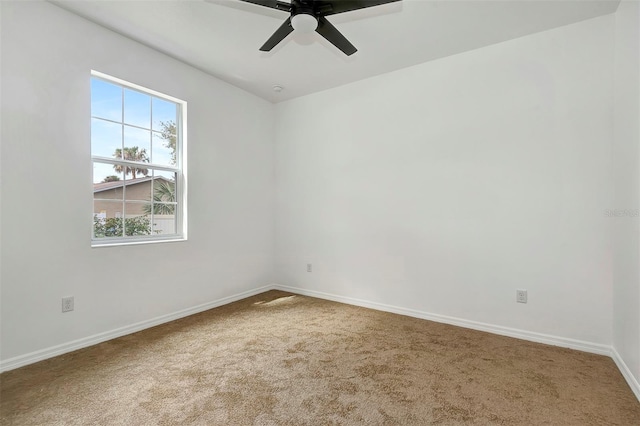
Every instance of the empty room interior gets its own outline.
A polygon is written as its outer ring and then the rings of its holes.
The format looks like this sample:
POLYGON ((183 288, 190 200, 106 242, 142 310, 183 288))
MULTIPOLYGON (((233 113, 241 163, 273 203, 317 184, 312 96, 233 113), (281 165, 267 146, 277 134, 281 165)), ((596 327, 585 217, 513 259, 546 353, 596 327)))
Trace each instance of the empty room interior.
POLYGON ((87 424, 318 425, 323 424, 640 425, 640 5, 639 1, 269 0, 71 1, 1 1, 0 424, 87 424))

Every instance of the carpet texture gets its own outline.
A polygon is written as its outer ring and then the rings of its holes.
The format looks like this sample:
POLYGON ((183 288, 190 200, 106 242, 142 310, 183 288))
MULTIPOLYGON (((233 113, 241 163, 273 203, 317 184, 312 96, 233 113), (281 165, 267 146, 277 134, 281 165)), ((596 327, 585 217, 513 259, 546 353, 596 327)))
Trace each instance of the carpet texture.
POLYGON ((0 374, 0 421, 5 425, 379 425, 640 425, 640 404, 610 358, 312 298, 273 290, 232 304, 8 372, 0 374))

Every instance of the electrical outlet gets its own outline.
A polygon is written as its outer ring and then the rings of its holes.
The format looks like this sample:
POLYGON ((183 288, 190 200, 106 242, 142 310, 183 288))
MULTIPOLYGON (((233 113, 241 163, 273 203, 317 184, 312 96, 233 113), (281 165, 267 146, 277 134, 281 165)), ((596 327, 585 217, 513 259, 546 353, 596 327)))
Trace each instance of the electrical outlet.
POLYGON ((62 313, 72 311, 74 310, 74 299, 73 295, 68 297, 63 297, 62 300, 62 313))
POLYGON ((307 272, 312 272, 312 264, 307 264, 307 272))
POLYGON ((527 290, 519 289, 516 292, 516 301, 519 303, 527 303, 527 290))

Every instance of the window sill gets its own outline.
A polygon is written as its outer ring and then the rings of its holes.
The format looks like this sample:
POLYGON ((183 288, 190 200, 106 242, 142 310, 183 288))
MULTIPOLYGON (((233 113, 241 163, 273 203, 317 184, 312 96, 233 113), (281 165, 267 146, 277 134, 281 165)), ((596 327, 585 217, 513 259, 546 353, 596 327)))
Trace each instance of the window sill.
POLYGON ((187 237, 180 236, 179 237, 158 239, 140 240, 118 241, 114 240, 104 241, 91 241, 91 247, 94 248, 111 247, 120 246, 140 245, 151 244, 166 243, 175 242, 182 242, 187 241, 187 237))

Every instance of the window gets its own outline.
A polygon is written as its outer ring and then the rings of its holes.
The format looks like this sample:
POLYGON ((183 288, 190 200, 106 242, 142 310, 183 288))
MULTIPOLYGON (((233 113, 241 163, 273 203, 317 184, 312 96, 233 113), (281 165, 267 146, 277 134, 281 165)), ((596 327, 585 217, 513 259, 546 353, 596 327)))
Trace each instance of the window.
POLYGON ((91 85, 91 151, 93 166, 93 220, 92 245, 101 245, 177 239, 186 239, 184 151, 184 119, 186 112, 186 102, 111 77, 97 72, 92 72, 91 85))

